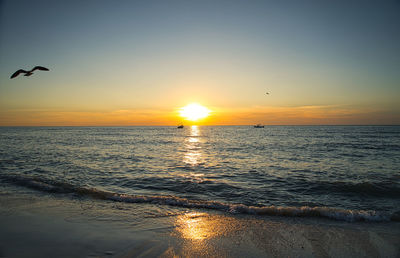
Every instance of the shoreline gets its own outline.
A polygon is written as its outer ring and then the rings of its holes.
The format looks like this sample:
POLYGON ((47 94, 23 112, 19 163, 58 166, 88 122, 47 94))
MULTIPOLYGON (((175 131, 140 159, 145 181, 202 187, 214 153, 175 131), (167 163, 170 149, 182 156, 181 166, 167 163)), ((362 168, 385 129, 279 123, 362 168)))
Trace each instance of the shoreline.
POLYGON ((351 223, 334 221, 321 218, 292 218, 275 216, 237 215, 228 215, 221 212, 198 209, 167 207, 154 204, 129 204, 95 200, 88 198, 78 199, 40 194, 33 194, 29 191, 25 194, 0 194, 0 257, 156 257, 241 257, 245 256, 252 257, 280 257, 285 256, 294 257, 397 257, 400 253, 400 222, 357 222, 351 223))

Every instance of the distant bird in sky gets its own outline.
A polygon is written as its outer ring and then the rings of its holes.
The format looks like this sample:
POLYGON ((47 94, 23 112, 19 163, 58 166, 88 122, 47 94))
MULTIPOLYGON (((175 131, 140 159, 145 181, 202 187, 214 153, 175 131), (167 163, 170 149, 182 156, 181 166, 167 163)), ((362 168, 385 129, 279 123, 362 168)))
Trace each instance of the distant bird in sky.
POLYGON ((33 70, 27 71, 20 69, 11 75, 10 79, 17 77, 20 73, 25 73, 24 76, 28 76, 32 75, 35 70, 48 71, 49 71, 49 69, 41 66, 36 66, 32 69, 33 70))
POLYGON ((265 93, 268 95, 271 93, 267 92, 265 93))

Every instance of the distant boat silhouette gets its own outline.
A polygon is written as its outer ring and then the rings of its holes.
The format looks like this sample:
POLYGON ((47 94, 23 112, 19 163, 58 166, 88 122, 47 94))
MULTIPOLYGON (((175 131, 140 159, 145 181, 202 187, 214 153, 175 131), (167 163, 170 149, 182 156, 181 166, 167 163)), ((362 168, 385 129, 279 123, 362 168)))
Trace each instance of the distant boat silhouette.
POLYGON ((176 128, 182 129, 180 128, 184 128, 184 126, 183 125, 180 125, 176 128))
POLYGON ((264 125, 258 124, 253 126, 255 127, 253 128, 264 128, 264 125))
POLYGON ((20 73, 25 73, 24 76, 31 76, 35 70, 48 71, 49 71, 49 69, 41 66, 35 66, 32 70, 28 71, 20 69, 16 71, 16 72, 11 75, 10 79, 17 77, 20 73))

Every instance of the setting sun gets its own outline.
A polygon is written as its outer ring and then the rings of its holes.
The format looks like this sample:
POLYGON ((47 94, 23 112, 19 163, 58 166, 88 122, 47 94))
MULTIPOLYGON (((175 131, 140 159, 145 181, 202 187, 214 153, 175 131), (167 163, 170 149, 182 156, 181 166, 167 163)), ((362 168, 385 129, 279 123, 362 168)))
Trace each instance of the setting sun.
POLYGON ((191 103, 193 104, 188 104, 188 105, 180 109, 179 114, 180 112, 180 116, 188 120, 192 121, 196 121, 203 118, 207 117, 209 115, 210 111, 209 109, 205 107, 195 103, 191 103))

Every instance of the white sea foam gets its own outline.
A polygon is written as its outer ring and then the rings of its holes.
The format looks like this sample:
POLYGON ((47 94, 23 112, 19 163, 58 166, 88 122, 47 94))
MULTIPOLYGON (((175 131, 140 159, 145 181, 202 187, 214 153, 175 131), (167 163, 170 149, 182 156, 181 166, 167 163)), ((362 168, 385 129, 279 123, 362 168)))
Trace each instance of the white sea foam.
POLYGON ((263 206, 263 207, 248 206, 243 204, 231 204, 213 201, 188 200, 188 199, 170 196, 139 196, 120 194, 114 194, 107 194, 107 199, 121 202, 138 203, 150 203, 184 207, 191 208, 201 208, 225 211, 233 214, 237 213, 242 214, 267 215, 278 216, 305 217, 320 217, 351 222, 358 221, 375 221, 373 222, 387 221, 391 220, 390 216, 373 211, 357 210, 349 210, 326 207, 307 207, 309 206, 298 207, 263 206))
POLYGON ((174 196, 133 195, 117 193, 99 190, 94 188, 78 187, 71 184, 57 182, 50 180, 45 180, 34 177, 12 175, 2 175, 1 178, 5 181, 31 188, 52 193, 72 193, 98 199, 129 203, 144 203, 164 205, 192 208, 199 208, 223 211, 233 214, 250 214, 262 216, 264 215, 277 216, 304 217, 320 217, 351 222, 360 221, 371 221, 375 222, 386 221, 400 221, 398 213, 388 214, 371 210, 359 210, 341 209, 329 207, 311 207, 307 206, 299 207, 269 206, 250 206, 242 204, 234 204, 215 201, 195 200, 174 196))

